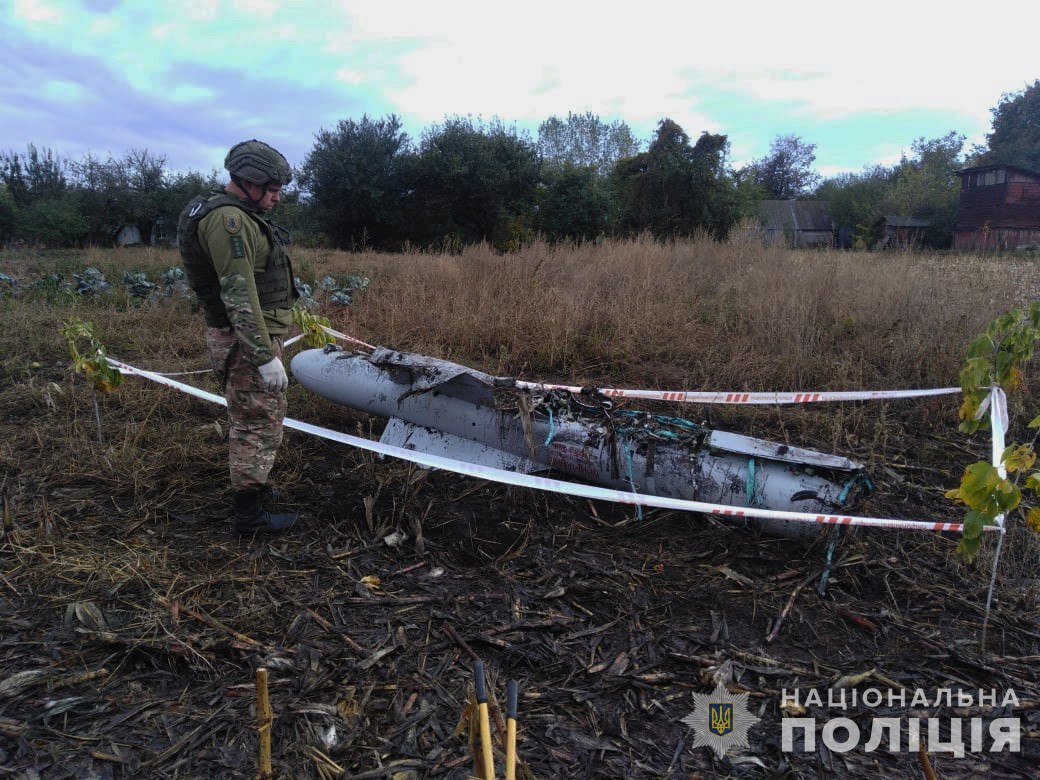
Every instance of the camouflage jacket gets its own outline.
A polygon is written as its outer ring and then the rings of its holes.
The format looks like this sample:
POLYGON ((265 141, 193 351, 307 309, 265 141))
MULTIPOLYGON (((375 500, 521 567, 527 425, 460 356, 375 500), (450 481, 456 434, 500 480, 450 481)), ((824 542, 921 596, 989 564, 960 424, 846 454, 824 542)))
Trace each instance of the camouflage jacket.
POLYGON ((291 323, 291 308, 298 295, 293 282, 292 267, 280 234, 252 205, 218 190, 196 198, 185 208, 178 226, 178 241, 188 276, 205 309, 207 324, 216 327, 232 327, 247 358, 256 366, 274 359, 270 337, 286 334, 291 323))

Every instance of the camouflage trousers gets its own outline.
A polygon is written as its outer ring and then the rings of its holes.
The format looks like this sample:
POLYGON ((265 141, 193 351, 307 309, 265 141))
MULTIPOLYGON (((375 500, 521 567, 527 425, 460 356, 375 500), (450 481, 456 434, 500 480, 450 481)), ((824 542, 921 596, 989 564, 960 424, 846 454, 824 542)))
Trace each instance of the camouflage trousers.
MULTIPOLYGON (((268 392, 263 386, 258 368, 247 360, 233 332, 226 328, 207 328, 206 341, 212 365, 227 402, 229 429, 229 461, 231 486, 235 490, 263 487, 266 483, 283 436, 283 422, 288 408, 285 392, 268 392)), ((281 339, 271 338, 275 357, 281 357, 281 339)))

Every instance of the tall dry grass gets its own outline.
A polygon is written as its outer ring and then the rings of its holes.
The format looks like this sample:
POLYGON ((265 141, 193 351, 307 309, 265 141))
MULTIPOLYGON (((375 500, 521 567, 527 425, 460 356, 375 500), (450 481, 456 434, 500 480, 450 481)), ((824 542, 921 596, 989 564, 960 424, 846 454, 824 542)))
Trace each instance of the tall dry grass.
MULTIPOLYGON (((338 326, 370 341, 471 363, 497 373, 593 383, 667 384, 671 387, 760 390, 881 388, 955 383, 967 341, 994 316, 1031 298, 1030 280, 1040 278, 1036 260, 891 253, 796 252, 739 242, 723 245, 706 240, 661 244, 645 238, 568 247, 536 243, 515 254, 502 255, 485 246, 470 247, 458 254, 425 253, 383 254, 299 250, 295 255, 296 273, 311 283, 323 276, 363 273, 372 283, 351 307, 326 304, 321 309, 338 326)), ((24 282, 55 271, 67 277, 87 266, 99 267, 117 288, 95 300, 85 298, 50 311, 31 293, 3 300, 8 317, 60 315, 73 308, 89 312, 113 338, 137 356, 181 356, 198 350, 184 331, 201 326, 182 300, 137 305, 118 285, 123 270, 146 270, 154 280, 163 269, 180 263, 175 251, 146 248, 34 254, 0 253, 0 269, 24 282)))
POLYGON ((720 245, 706 240, 663 244, 641 239, 571 247, 536 244, 517 254, 501 255, 485 247, 472 247, 457 255, 415 253, 392 255, 307 253, 301 263, 319 274, 358 270, 372 277, 372 286, 355 307, 329 313, 338 326, 355 328, 365 339, 470 362, 495 372, 584 382, 665 383, 675 387, 761 390, 913 386, 955 383, 966 341, 993 316, 1024 298, 1019 280, 1001 270, 1001 260, 918 255, 788 251, 747 244, 720 245))
MULTIPOLYGON (((387 254, 299 250, 294 257, 298 275, 311 284, 325 275, 364 274, 372 282, 351 307, 325 303, 319 308, 338 328, 371 342, 464 362, 493 373, 580 384, 639 386, 672 389, 768 390, 875 389, 955 385, 967 343, 992 317, 1030 299, 1038 270, 1036 260, 892 253, 798 252, 739 242, 722 245, 706 240, 662 244, 645 238, 574 246, 534 244, 515 254, 502 255, 483 245, 456 254, 418 252, 387 254)), ((92 320, 113 354, 171 370, 203 366, 201 318, 181 296, 141 304, 119 285, 123 270, 144 270, 152 278, 180 261, 175 251, 146 248, 54 253, 0 254, 0 270, 18 279, 23 292, 3 298, 5 329, 11 335, 3 370, 46 356, 59 361, 65 348, 54 332, 71 312, 92 320), (87 265, 101 269, 116 287, 102 296, 54 299, 25 288, 31 280, 56 271, 67 279, 87 265)))

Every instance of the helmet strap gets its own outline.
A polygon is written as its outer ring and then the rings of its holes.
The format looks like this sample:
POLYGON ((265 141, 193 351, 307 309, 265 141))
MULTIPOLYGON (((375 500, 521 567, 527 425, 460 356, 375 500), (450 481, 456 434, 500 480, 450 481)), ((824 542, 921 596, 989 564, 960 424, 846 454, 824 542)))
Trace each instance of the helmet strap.
MULTIPOLYGON (((232 173, 231 178, 232 182, 245 194, 247 199, 257 208, 260 208, 260 202, 263 198, 266 185, 261 186, 261 194, 259 198, 255 199, 250 195, 246 185, 247 181, 232 173)), ((262 185, 254 185, 258 187, 262 185)))

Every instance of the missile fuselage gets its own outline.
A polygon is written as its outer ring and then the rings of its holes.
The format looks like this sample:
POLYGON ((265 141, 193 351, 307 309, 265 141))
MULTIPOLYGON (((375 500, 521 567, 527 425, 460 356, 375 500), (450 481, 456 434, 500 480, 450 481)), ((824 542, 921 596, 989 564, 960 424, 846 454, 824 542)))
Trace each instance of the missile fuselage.
MULTIPOLYGON (((810 513, 844 511, 866 485, 862 465, 843 457, 711 429, 677 418, 619 409, 603 396, 520 389, 512 379, 497 377, 448 361, 381 348, 370 354, 329 348, 302 351, 290 362, 293 375, 304 387, 329 400, 388 420, 381 442, 499 468, 531 472, 553 469, 580 480, 617 489, 739 507, 753 506, 810 513)), ((796 537, 817 534, 820 526, 786 520, 750 520, 768 533, 796 537)))

